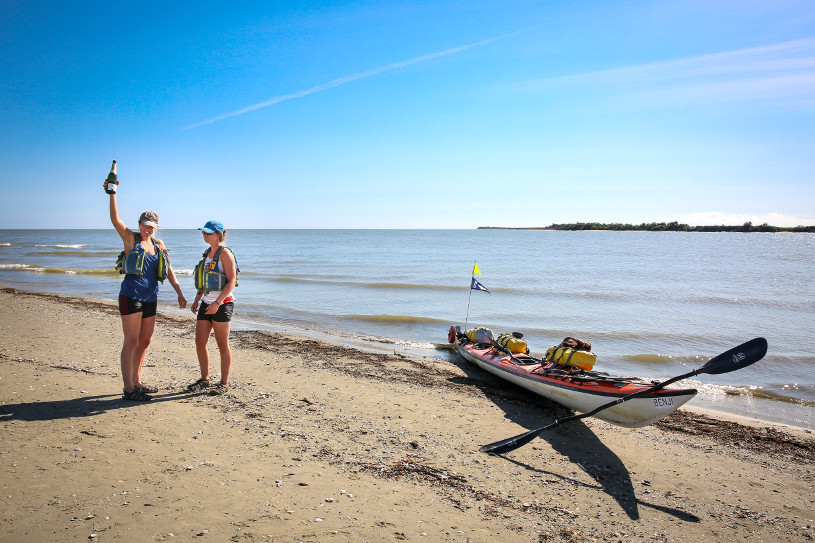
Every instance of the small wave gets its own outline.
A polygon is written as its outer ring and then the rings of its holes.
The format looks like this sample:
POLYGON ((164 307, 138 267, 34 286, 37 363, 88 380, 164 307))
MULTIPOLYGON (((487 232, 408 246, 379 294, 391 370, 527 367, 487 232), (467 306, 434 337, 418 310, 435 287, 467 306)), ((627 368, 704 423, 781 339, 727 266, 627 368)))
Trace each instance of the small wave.
POLYGON ((182 269, 180 270, 173 268, 173 271, 176 276, 191 276, 194 274, 194 270, 190 269, 182 269))
POLYGON ((302 278, 298 277, 284 276, 279 276, 277 277, 269 277, 265 278, 269 281, 285 283, 300 283, 323 284, 336 284, 340 285, 349 283, 343 282, 327 280, 311 279, 302 278))
POLYGON ((77 249, 84 248, 88 245, 84 244, 35 244, 34 247, 41 247, 45 248, 49 247, 58 248, 62 248, 77 249))
POLYGON ((771 354, 768 358, 772 359, 774 363, 784 368, 801 367, 812 367, 815 363, 815 357, 811 354, 793 354, 787 355, 771 354))
POLYGON ((387 282, 375 282, 371 283, 359 283, 360 286, 371 288, 396 289, 436 290, 454 290, 461 289, 461 287, 455 287, 447 285, 414 284, 409 283, 387 282))
POLYGON ((346 319, 368 322, 397 323, 439 324, 444 324, 448 321, 424 317, 419 317, 403 315, 395 315, 382 314, 378 315, 347 315, 346 319))
POLYGON ((401 283, 397 282, 372 282, 350 281, 342 281, 289 276, 279 276, 275 277, 267 277, 267 280, 274 282, 289 283, 321 284, 325 285, 348 286, 354 286, 363 288, 386 289, 417 290, 447 290, 445 291, 466 290, 460 286, 456 286, 432 284, 401 283))
POLYGON ((675 355, 653 354, 638 354, 636 355, 622 355, 620 358, 625 361, 637 364, 659 365, 668 364, 697 364, 706 362, 710 357, 698 355, 675 355))
MULTIPOLYGON (((612 342, 623 341, 628 344, 642 345, 643 349, 657 345, 669 347, 674 346, 685 346, 689 343, 697 345, 705 345, 711 341, 710 336, 698 334, 673 333, 661 331, 643 331, 570 328, 547 328, 530 326, 519 330, 525 334, 556 338, 561 338, 569 336, 583 338, 599 345, 612 342)), ((657 354, 638 354, 627 356, 637 357, 666 356, 657 354)), ((509 326, 514 329, 518 326, 509 326)), ((637 362, 636 358, 631 360, 637 362)))
POLYGON ((44 271, 44 268, 36 266, 25 264, 21 264, 10 263, 6 264, 0 264, 0 270, 13 270, 36 271, 44 271))
MULTIPOLYGON (((704 365, 715 353, 705 354, 686 354, 674 355, 650 353, 640 354, 623 354, 618 356, 621 360, 638 365, 648 365, 659 366, 682 365, 688 364, 698 366, 704 365)), ((772 363, 774 371, 792 376, 801 372, 800 368, 815 364, 815 357, 809 356, 780 355, 770 354, 765 359, 765 364, 772 363)))
MULTIPOLYGON (((754 397, 789 403, 806 407, 815 407, 815 401, 793 397, 777 392, 768 389, 764 387, 748 387, 749 393, 754 397)), ((795 385, 791 385, 780 388, 790 390, 795 390, 795 385)))
POLYGON ((736 386, 708 383, 689 378, 685 383, 687 385, 697 389, 701 393, 709 397, 717 397, 721 398, 725 397, 744 396, 751 396, 749 387, 745 386, 736 386))
POLYGON ((7 242, 2 242, 4 243, 0 243, 0 247, 7 247, 11 246, 11 243, 7 242))
POLYGON ((618 293, 610 292, 578 292, 567 296, 570 297, 579 296, 577 297, 609 301, 617 301, 626 300, 632 297, 627 294, 618 293))
POLYGON ((110 269, 70 269, 47 267, 29 264, 17 264, 12 263, 8 264, 0 264, 0 270, 15 270, 38 273, 56 274, 83 275, 97 275, 101 276, 114 275, 119 275, 119 272, 112 268, 110 269))
POLYGON ((69 273, 85 275, 112 276, 121 276, 120 272, 112 268, 110 269, 69 269, 63 270, 58 268, 54 268, 52 272, 50 268, 45 270, 48 273, 69 273))
POLYGON ((776 308, 788 309, 798 307, 811 307, 811 304, 806 300, 793 297, 778 299, 740 298, 729 298, 714 296, 705 296, 703 297, 696 297, 695 302, 710 305, 725 305, 743 307, 776 308))
POLYGON ((797 385, 777 385, 753 386, 749 385, 741 386, 735 386, 693 382, 693 386, 698 389, 704 394, 711 397, 740 397, 776 401, 803 407, 815 407, 815 401, 810 400, 785 394, 780 391, 789 390, 797 385), (777 388, 779 391, 767 389, 768 387, 777 388))
POLYGON ((85 251, 73 249, 71 250, 39 251, 32 251, 29 255, 34 255, 51 256, 55 255, 60 256, 68 256, 91 257, 109 256, 112 260, 116 259, 114 253, 110 251, 85 251))
POLYGON ((626 355, 622 357, 624 360, 634 362, 655 363, 668 361, 672 358, 668 355, 650 354, 640 354, 638 355, 626 355))

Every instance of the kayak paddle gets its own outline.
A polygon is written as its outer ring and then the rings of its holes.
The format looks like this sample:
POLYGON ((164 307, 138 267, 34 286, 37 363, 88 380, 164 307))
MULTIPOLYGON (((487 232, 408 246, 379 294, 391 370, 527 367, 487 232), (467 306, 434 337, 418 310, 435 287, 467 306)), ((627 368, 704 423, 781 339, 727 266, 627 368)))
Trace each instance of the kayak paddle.
POLYGON ((768 345, 765 338, 760 337, 749 341, 718 355, 710 360, 700 368, 664 381, 649 388, 617 399, 585 413, 573 415, 557 420, 553 423, 541 428, 529 431, 513 437, 482 446, 480 450, 487 453, 499 454, 511 451, 528 443, 544 431, 551 429, 563 423, 592 416, 601 411, 631 399, 643 396, 658 390, 672 383, 686 378, 705 373, 710 374, 721 374, 737 370, 753 364, 763 358, 767 351, 768 345))

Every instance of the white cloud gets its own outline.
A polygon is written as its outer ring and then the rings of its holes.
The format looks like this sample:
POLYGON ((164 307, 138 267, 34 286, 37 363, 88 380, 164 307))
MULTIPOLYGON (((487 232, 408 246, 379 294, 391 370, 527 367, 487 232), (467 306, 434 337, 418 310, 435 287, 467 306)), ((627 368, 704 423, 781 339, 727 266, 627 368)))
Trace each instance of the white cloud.
POLYGON ((815 67, 815 37, 763 46, 710 54, 627 67, 593 72, 560 78, 555 78, 561 80, 598 79, 613 82, 660 80, 756 73, 806 71, 811 72, 815 67))
POLYGON ((261 109, 284 101, 302 97, 342 85, 346 83, 373 76, 381 73, 452 54, 458 53, 471 48, 485 45, 529 30, 522 30, 516 32, 445 50, 421 56, 408 60, 397 62, 356 74, 336 79, 323 84, 289 94, 273 97, 265 101, 252 105, 203 121, 186 126, 181 130, 187 130, 261 109))
POLYGON ((577 84, 607 87, 606 92, 617 86, 622 94, 628 94, 639 104, 649 99, 662 105, 678 105, 684 103, 753 101, 786 99, 791 103, 810 106, 815 100, 815 37, 763 46, 639 65, 538 80, 526 85, 534 89, 577 84))

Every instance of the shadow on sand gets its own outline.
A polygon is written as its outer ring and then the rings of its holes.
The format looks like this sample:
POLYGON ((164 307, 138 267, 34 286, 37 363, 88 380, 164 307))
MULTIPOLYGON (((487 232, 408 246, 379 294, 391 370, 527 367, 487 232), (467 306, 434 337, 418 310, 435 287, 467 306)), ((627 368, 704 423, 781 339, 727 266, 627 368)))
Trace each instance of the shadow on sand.
POLYGON ((0 422, 13 420, 30 421, 53 420, 94 416, 108 411, 131 407, 139 407, 160 402, 172 401, 197 395, 185 392, 162 394, 152 394, 153 400, 148 402, 126 401, 119 394, 100 395, 94 396, 88 395, 67 400, 58 400, 39 402, 25 402, 0 405, 0 422))
MULTIPOLYGON (((637 498, 630 474, 623 461, 600 440, 581 420, 566 423, 540 435, 556 452, 566 457, 594 480, 596 485, 588 484, 559 474, 546 471, 512 459, 505 455, 498 456, 530 471, 561 479, 575 485, 599 489, 614 499, 631 519, 636 520, 640 518, 639 506, 656 509, 687 522, 700 522, 699 517, 684 511, 648 503, 637 498)), ((472 382, 476 382, 486 396, 505 412, 507 419, 528 430, 544 426, 573 413, 563 407, 496 377, 459 357, 455 352, 448 355, 449 360, 463 371, 472 382)))

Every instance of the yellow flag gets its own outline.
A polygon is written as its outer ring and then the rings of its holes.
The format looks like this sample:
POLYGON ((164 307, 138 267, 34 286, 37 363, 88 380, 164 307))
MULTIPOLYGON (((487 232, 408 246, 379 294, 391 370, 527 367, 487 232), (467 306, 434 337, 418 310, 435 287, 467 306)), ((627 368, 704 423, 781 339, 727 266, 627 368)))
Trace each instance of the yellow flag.
POLYGON ((476 263, 475 261, 472 275, 478 274, 480 275, 481 273, 477 265, 477 261, 476 263))

